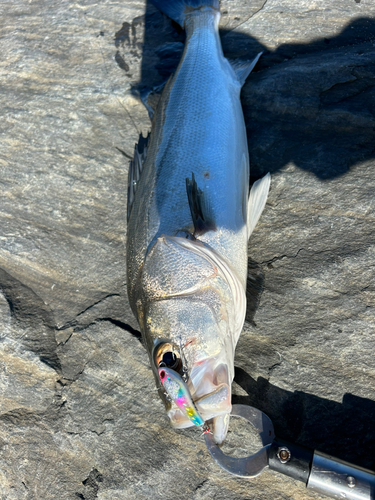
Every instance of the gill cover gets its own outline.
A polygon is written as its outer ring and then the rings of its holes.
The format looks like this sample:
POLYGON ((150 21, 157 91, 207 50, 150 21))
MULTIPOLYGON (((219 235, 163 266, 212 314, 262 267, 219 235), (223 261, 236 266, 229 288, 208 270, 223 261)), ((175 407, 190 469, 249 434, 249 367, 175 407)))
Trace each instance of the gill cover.
MULTIPOLYGON (((155 242, 146 257, 142 274, 142 287, 147 302, 157 301, 180 297, 187 297, 193 295, 209 286, 220 289, 227 311, 228 317, 226 317, 234 348, 238 340, 245 319, 246 309, 246 298, 245 291, 235 271, 216 251, 197 240, 189 240, 184 238, 162 235, 155 242)), ((232 379, 234 374, 232 369, 230 375, 232 379)))

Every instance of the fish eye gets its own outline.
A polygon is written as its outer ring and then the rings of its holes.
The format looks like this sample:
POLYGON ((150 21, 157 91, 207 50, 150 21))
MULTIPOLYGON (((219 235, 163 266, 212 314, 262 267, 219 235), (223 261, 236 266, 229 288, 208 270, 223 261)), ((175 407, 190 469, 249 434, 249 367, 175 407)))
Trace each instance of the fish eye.
POLYGON ((163 354, 163 356, 162 360, 159 364, 159 367, 167 367, 171 368, 177 365, 178 359, 174 352, 170 351, 168 351, 163 354))
POLYGON ((159 344, 155 349, 154 354, 154 360, 156 367, 161 368, 169 368, 174 370, 178 372, 182 370, 182 362, 178 348, 174 345, 167 342, 159 344))

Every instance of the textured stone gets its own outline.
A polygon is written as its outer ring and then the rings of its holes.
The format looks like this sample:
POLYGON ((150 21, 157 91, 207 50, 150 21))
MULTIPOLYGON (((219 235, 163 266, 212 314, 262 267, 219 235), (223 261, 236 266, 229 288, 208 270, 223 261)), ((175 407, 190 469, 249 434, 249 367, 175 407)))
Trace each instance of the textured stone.
MULTIPOLYGON (((230 476, 214 464, 197 429, 174 432, 168 424, 126 295, 125 255, 127 168, 139 135, 150 130, 148 115, 138 96, 144 89, 161 84, 175 68, 183 47, 184 33, 149 3, 81 0, 77 2, 4 0, 1 4, 1 103, 3 119, 0 124, 1 205, 0 218, 0 497, 9 500, 46 500, 237 499, 311 499, 319 497, 291 479, 266 471, 252 482, 230 476)), ((263 57, 243 89, 242 98, 248 131, 252 181, 270 170, 273 178, 269 201, 249 244, 249 255, 265 272, 265 288, 253 323, 246 324, 237 349, 233 402, 254 405, 267 413, 274 422, 277 435, 374 469, 375 370, 374 365, 375 290, 374 246, 375 66, 375 4, 370 0, 324 1, 222 0, 221 31, 224 50, 229 58, 252 57, 262 49, 263 57)), ((233 420, 224 450, 239 455, 255 450, 256 440, 249 426, 233 420)))

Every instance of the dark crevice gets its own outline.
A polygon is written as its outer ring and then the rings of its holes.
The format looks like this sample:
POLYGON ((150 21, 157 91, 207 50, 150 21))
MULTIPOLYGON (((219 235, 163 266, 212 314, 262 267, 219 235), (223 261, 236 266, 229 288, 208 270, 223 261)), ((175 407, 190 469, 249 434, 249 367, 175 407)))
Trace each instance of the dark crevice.
POLYGON ((131 156, 121 149, 117 147, 114 148, 117 149, 123 156, 129 160, 133 161, 133 157, 131 156))
POLYGON ((88 478, 83 481, 82 484, 86 486, 96 487, 97 485, 96 481, 97 482, 101 482, 103 481, 103 477, 101 473, 95 468, 90 472, 90 473, 88 478))
POLYGON ((122 321, 106 317, 108 318, 99 318, 95 321, 107 321, 121 328, 129 333, 140 341, 142 340, 142 336, 140 332, 129 325, 123 322, 122 321))
POLYGON ((72 332, 66 339, 66 340, 63 341, 59 343, 60 347, 62 345, 66 345, 69 341, 71 338, 73 334, 72 332))
POLYGON ((302 250, 306 250, 304 248, 300 248, 295 255, 286 255, 286 254, 279 256, 273 257, 275 258, 259 263, 262 264, 269 265, 276 261, 281 260, 285 258, 296 258, 302 250))
POLYGON ((64 378, 60 378, 56 383, 60 386, 62 386, 59 388, 63 388, 71 385, 72 383, 73 382, 69 379, 64 378))
POLYGON ((118 293, 110 293, 99 300, 93 304, 92 304, 85 309, 76 315, 77 318, 85 313, 91 309, 95 306, 107 299, 111 297, 120 296, 120 294, 118 293))
POLYGON ((268 368, 268 372, 270 376, 272 372, 276 367, 281 366, 282 363, 281 360, 280 361, 272 365, 268 368))
POLYGON ((82 375, 84 371, 86 366, 88 363, 86 362, 84 366, 83 366, 81 370, 78 371, 74 377, 74 380, 77 380, 78 379, 80 375, 82 375))
POLYGON ((251 19, 257 14, 264 9, 265 6, 267 2, 267 0, 265 0, 262 6, 248 17, 242 22, 230 30, 225 33, 225 35, 223 35, 223 38, 228 34, 233 32, 234 30, 238 30, 239 27, 247 22, 251 19))
POLYGON ((40 361, 49 367, 55 370, 56 370, 59 374, 61 369, 60 362, 60 361, 56 353, 56 356, 51 357, 50 355, 46 356, 40 355, 42 356, 39 356, 40 361))
POLYGON ((196 491, 203 487, 208 481, 208 479, 206 479, 204 480, 197 485, 194 490, 195 491, 196 491))
MULTIPOLYGON (((79 325, 77 322, 74 326, 74 332, 78 332, 83 331, 88 328, 100 322, 109 322, 116 326, 117 326, 129 333, 136 338, 142 343, 142 333, 130 326, 130 325, 119 320, 108 317, 100 318, 100 317, 94 319, 87 324, 79 325)), ((72 335, 70 335, 68 339, 59 345, 64 345, 68 342, 72 335)))
POLYGON ((118 297, 121 295, 118 293, 111 293, 103 297, 94 303, 90 305, 76 315, 75 319, 72 320, 64 324, 64 325, 55 329, 58 331, 62 331, 69 328, 77 326, 79 323, 77 319, 78 318, 91 309, 105 300, 111 297, 118 297))
POLYGON ((82 483, 85 487, 85 494, 83 495, 80 493, 76 493, 77 497, 86 500, 93 500, 97 499, 97 496, 99 488, 99 483, 103 482, 103 475, 95 468, 91 470, 89 475, 82 483))

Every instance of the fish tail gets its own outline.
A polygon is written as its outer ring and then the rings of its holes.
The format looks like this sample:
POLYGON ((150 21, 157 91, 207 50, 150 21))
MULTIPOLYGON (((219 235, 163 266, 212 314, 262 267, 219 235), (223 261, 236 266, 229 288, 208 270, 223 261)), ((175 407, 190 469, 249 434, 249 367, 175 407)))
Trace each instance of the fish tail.
POLYGON ((205 6, 210 7, 218 11, 219 11, 219 0, 151 0, 152 3, 169 17, 175 21, 183 27, 184 25, 186 15, 193 10, 197 10, 205 6))

